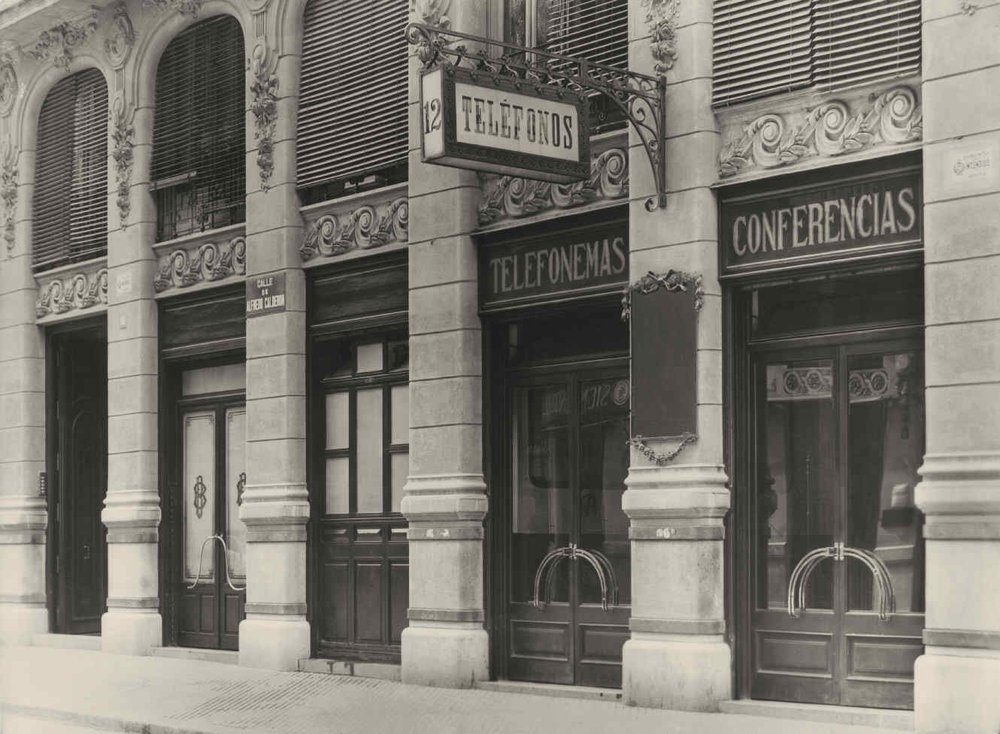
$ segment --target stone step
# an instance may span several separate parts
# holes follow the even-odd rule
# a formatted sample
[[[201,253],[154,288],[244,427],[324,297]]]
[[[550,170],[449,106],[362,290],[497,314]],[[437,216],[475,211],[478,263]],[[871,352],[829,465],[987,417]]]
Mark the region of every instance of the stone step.
[[[401,678],[401,666],[396,664],[342,661],[318,658],[300,659],[298,669],[302,672],[361,677],[400,682]]]
[[[33,646],[66,649],[101,650],[101,635],[81,634],[38,633],[32,636],[32,642]]]
[[[180,647],[156,647],[150,649],[149,654],[156,657],[184,660],[194,660],[224,664],[239,665],[239,655],[237,651]]]
[[[509,693],[516,693],[563,698],[620,702],[622,697],[622,691],[618,689],[552,684],[518,681],[502,680],[498,681],[480,681],[475,686],[482,690]]]
[[[862,726],[905,731],[914,731],[914,716],[912,711],[811,704],[805,704],[756,700],[735,700],[720,702],[720,711],[726,713],[759,716],[780,719],[786,719],[851,726]]]

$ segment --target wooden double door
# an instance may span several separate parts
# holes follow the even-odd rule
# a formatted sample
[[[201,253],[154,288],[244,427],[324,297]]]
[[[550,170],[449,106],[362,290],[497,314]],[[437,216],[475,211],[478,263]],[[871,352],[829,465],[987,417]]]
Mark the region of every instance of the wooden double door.
[[[924,551],[921,515],[914,505],[914,489],[924,450],[923,357],[919,341],[876,341],[812,340],[809,348],[757,349],[751,355],[751,454],[749,634],[750,692],[754,698],[886,708],[913,708],[913,662],[922,652],[921,634],[924,623]]]
[[[49,341],[52,366],[50,385],[55,399],[50,401],[49,458],[49,491],[54,520],[50,526],[54,611],[53,630],[73,634],[99,634],[107,595],[107,558],[106,531],[101,520],[101,511],[107,487],[107,386],[107,348],[104,328],[96,328],[55,333]]]
[[[176,475],[179,479],[172,493],[174,536],[179,539],[173,572],[175,598],[179,601],[176,611],[176,642],[179,646],[237,650],[240,623],[244,617],[246,574],[246,527],[238,516],[246,483],[246,445],[247,413],[242,395],[210,396],[182,400],[178,410]]]
[[[510,679],[620,688],[622,647],[629,635],[630,559],[627,518],[620,507],[628,465],[629,382],[627,364],[618,366],[578,367],[528,371],[513,378],[508,388],[509,432],[504,434],[508,492],[507,498],[506,609],[506,674]]]

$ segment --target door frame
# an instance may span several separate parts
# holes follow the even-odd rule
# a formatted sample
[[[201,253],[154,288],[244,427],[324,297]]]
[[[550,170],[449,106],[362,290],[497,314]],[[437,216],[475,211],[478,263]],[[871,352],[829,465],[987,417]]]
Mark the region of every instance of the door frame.
[[[56,366],[56,356],[59,341],[73,335],[89,334],[103,344],[105,359],[105,374],[107,374],[107,321],[105,315],[50,326],[45,329],[45,468],[46,484],[45,495],[48,521],[46,537],[46,597],[49,629],[53,632],[66,632],[66,615],[68,611],[62,603],[67,595],[65,575],[58,572],[64,564],[60,554],[68,543],[66,524],[59,521],[59,507],[62,491],[58,464],[60,432],[58,397],[61,385],[61,378]],[[104,541],[100,552],[103,557],[103,589],[105,600],[107,596],[107,553],[106,530],[101,520]],[[102,387],[104,396],[105,442],[107,446],[107,380]],[[107,478],[107,455],[105,451],[105,478]],[[93,634],[100,634],[100,622],[98,628]]]
[[[811,347],[830,348],[835,363],[838,347],[843,346],[849,354],[858,347],[873,343],[918,345],[921,352],[925,351],[924,322],[859,324],[820,332],[752,338],[750,300],[756,288],[830,276],[872,275],[904,269],[923,269],[922,256],[888,257],[881,263],[860,268],[839,263],[777,278],[764,276],[723,283],[723,349],[724,459],[730,479],[732,511],[726,516],[725,581],[725,601],[727,638],[734,655],[733,688],[735,699],[750,699],[753,676],[753,554],[754,532],[751,509],[754,464],[757,454],[754,362],[760,352],[795,351],[802,355]],[[841,420],[843,427],[838,432],[838,444],[846,434],[846,421]]]

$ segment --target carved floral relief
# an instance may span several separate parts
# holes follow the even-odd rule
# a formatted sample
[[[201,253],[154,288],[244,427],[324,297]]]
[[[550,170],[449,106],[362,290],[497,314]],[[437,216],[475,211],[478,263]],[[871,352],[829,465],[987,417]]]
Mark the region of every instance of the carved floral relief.
[[[15,214],[18,191],[18,150],[5,142],[0,159],[0,197],[4,203],[3,226],[3,235],[8,251],[13,249],[15,242]]]
[[[592,158],[590,179],[569,184],[557,184],[518,177],[506,176],[489,179],[478,212],[479,226],[486,226],[503,219],[517,219],[534,215],[550,209],[567,209],[588,204],[601,199],[608,200],[627,198],[629,180],[627,152],[621,148],[611,148]]]
[[[251,108],[254,118],[254,132],[257,145],[257,165],[262,188],[265,192],[269,187],[269,182],[273,172],[273,150],[277,119],[277,92],[279,81],[275,72],[276,62],[276,55],[270,53],[264,45],[257,45],[253,51],[250,62],[251,78]]]
[[[95,7],[88,16],[77,20],[64,22],[42,32],[33,46],[27,50],[27,54],[36,60],[40,61],[51,60],[56,67],[63,68],[68,67],[73,57],[73,50],[87,40],[98,27],[98,12]]]
[[[198,242],[186,248],[181,246],[158,256],[158,269],[154,281],[154,289],[158,294],[173,288],[184,288],[205,282],[217,281],[234,276],[244,276],[246,272],[246,240],[241,234],[224,243],[206,242]]]
[[[117,69],[122,67],[126,63],[136,39],[136,34],[132,23],[127,11],[124,0],[121,0],[112,7],[112,16],[104,43],[105,52],[112,66]]]
[[[8,53],[4,53],[0,55],[0,115],[7,116],[11,111],[17,98],[19,92],[18,81],[12,56]]]
[[[196,18],[200,13],[203,0],[143,0],[143,6],[154,8],[158,10],[173,9],[186,16]]]
[[[36,301],[36,317],[41,318],[54,314],[61,314],[107,304],[108,276],[106,267],[91,271],[82,271],[58,276],[41,284]]]
[[[651,34],[650,52],[656,62],[654,69],[659,74],[664,74],[673,67],[678,54],[676,38],[677,20],[679,8],[679,0],[642,0],[642,5],[646,12],[645,19]]]
[[[125,227],[130,213],[130,187],[134,158],[134,121],[135,109],[119,96],[115,101],[112,111],[112,146],[111,155],[114,162],[116,186],[116,203],[118,210],[120,227]]]
[[[764,114],[744,125],[739,136],[725,144],[720,155],[720,176],[724,178],[755,169],[769,169],[789,165],[811,157],[832,157],[885,145],[895,145],[922,140],[922,114],[917,94],[908,86],[896,86],[880,94],[870,96],[865,104],[850,105],[842,100],[835,100],[807,109],[800,115],[773,113]]]
[[[393,243],[406,243],[408,239],[408,201],[405,196],[390,201],[374,204],[364,204],[346,212],[324,214],[309,223],[300,253],[302,260],[308,260],[314,257],[334,257],[353,250],[378,248]]]

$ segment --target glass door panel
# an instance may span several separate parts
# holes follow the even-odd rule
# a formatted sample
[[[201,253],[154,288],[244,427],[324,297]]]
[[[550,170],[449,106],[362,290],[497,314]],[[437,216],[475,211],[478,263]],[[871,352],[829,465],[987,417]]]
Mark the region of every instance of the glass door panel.
[[[183,419],[183,457],[184,579],[187,583],[215,581],[215,547],[205,541],[215,534],[215,468],[216,462],[215,411],[188,412]]]
[[[246,481],[246,408],[241,406],[226,410],[226,536],[228,551],[229,572],[232,579],[242,582],[246,577],[246,526],[239,516],[239,509],[242,504]]]

